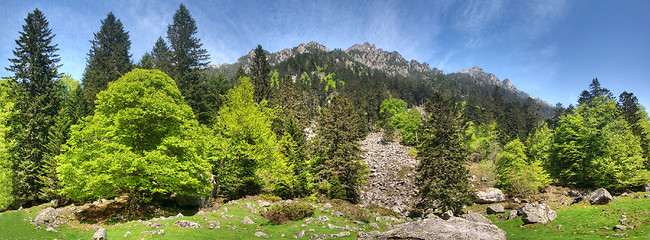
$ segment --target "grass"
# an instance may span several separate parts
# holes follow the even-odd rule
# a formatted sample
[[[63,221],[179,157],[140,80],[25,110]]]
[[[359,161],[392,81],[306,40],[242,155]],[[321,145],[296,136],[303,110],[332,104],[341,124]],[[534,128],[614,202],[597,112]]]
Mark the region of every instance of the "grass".
[[[323,223],[305,223],[304,219],[289,221],[284,224],[278,225],[273,224],[261,216],[261,212],[265,210],[257,205],[257,200],[239,200],[235,206],[224,204],[213,210],[206,210],[204,215],[195,215],[169,220],[158,221],[165,231],[164,235],[141,234],[145,231],[160,230],[134,221],[113,223],[109,222],[103,222],[95,224],[73,220],[58,228],[58,233],[37,230],[35,225],[30,224],[30,219],[34,219],[39,211],[49,206],[49,204],[42,205],[19,211],[7,211],[0,214],[0,239],[90,239],[94,233],[93,226],[101,226],[106,228],[109,239],[209,239],[256,239],[254,233],[260,231],[269,235],[271,239],[282,239],[281,234],[285,235],[284,239],[293,239],[292,235],[305,229],[305,236],[301,239],[307,239],[314,234],[336,234],[347,230],[327,228],[327,223],[342,227],[348,226],[362,228],[362,231],[367,232],[375,230],[368,224],[358,225],[353,219],[347,216],[339,217],[332,215],[332,208],[324,208],[322,203],[309,203],[316,205],[315,211],[312,217],[326,216],[331,220]],[[204,227],[200,229],[183,229],[172,224],[179,220],[186,220],[198,223]],[[207,229],[207,221],[218,221],[222,224],[220,229]],[[385,222],[376,222],[374,214],[368,221],[377,223],[383,231],[387,230]],[[247,216],[258,224],[252,225],[245,225],[240,221]],[[352,230],[350,236],[336,239],[356,239],[356,233],[360,230]],[[246,207],[246,203],[253,205],[259,212],[254,214]],[[232,215],[233,217],[229,220],[224,219],[221,215]],[[130,237],[124,238],[126,231],[132,233]],[[238,230],[233,230],[229,226],[234,226]],[[315,229],[314,233],[308,230]],[[388,223],[396,225],[393,221]],[[29,214],[24,210],[30,210]]]
[[[553,221],[547,224],[530,224],[524,225],[521,218],[498,222],[495,215],[488,216],[496,225],[507,233],[507,239],[592,239],[611,238],[613,233],[625,233],[629,236],[624,239],[650,239],[650,199],[641,198],[636,200],[632,195],[615,199],[612,203],[605,205],[594,205],[584,202],[556,210],[557,218]],[[615,225],[620,224],[619,220],[624,213],[628,219],[633,221],[627,226],[634,226],[634,230],[616,231],[612,230]],[[508,212],[504,213],[507,217]]]

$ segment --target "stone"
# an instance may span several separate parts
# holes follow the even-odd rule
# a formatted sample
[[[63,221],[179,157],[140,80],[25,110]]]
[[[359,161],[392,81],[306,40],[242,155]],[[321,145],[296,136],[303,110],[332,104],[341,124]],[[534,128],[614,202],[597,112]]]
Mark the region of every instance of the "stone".
[[[505,198],[502,191],[500,189],[494,188],[489,188],[481,191],[477,191],[475,197],[474,202],[477,203],[485,204],[492,203],[505,202]]]
[[[482,215],[478,213],[469,212],[471,213],[463,214],[461,217],[467,220],[474,222],[476,222],[488,224],[492,224],[492,221],[486,218]]]
[[[545,204],[541,203],[529,203],[524,205],[521,209],[522,217],[523,222],[527,224],[530,223],[541,223],[545,224],[550,222],[556,219],[557,215],[552,209]]]
[[[258,231],[258,233],[257,231],[254,235],[257,237],[264,238],[269,238],[269,235],[263,232]]]
[[[572,202],[571,204],[574,204],[579,203],[585,200],[585,197],[583,196],[577,196],[579,197],[575,197]]]
[[[374,238],[380,234],[380,232],[378,231],[372,231],[370,232],[357,232],[357,235],[356,233],[357,238],[367,239],[371,239]]]
[[[207,224],[207,228],[217,228],[222,224],[218,221],[208,221]]]
[[[258,205],[261,207],[267,207],[271,206],[271,202],[266,201],[258,200]]]
[[[57,210],[51,207],[48,207],[48,208],[41,210],[35,218],[32,224],[37,225],[37,226],[44,225],[48,226],[56,221],[56,218],[60,216]]]
[[[202,226],[197,223],[191,222],[192,221],[183,220],[179,220],[175,222],[172,224],[181,228],[202,228]]]
[[[444,212],[441,216],[442,219],[447,220],[453,217],[454,217],[454,215],[452,211],[451,210],[447,210],[449,211]],[[432,214],[431,214],[428,216],[436,216]]]
[[[513,202],[514,201],[516,203],[521,203],[521,200],[518,198],[514,198]]]
[[[623,225],[615,225],[613,228],[613,230],[626,230],[627,228],[627,226]]]
[[[158,228],[162,228],[162,225],[159,223],[143,222],[143,226],[144,225],[151,227]]]
[[[328,221],[330,221],[330,219],[326,216],[319,216],[316,220],[315,218],[315,223],[320,223]]]
[[[125,237],[131,236],[133,234],[129,231],[127,231],[124,236]]]
[[[103,240],[107,240],[107,235],[106,230],[102,227],[96,227],[96,231],[93,235],[92,238],[93,240],[97,240],[101,239]]]
[[[153,231],[143,231],[140,233],[145,234],[160,235],[164,235],[165,233],[165,232],[162,228],[161,230]]]
[[[350,232],[346,232],[341,232],[337,234],[315,234],[310,237],[309,240],[319,240],[324,239],[341,237],[350,236]]]
[[[375,223],[371,223],[369,224],[373,229],[377,230],[380,230],[379,226]]]
[[[518,212],[517,210],[513,210],[509,212],[507,220],[509,220],[514,219],[518,217]]]
[[[299,232],[294,234],[293,237],[294,238],[301,238],[305,235],[305,231],[303,230],[302,230]]]
[[[487,214],[493,214],[504,213],[505,211],[504,206],[500,204],[495,204],[497,205],[491,205],[487,207]]]
[[[644,198],[650,198],[650,194],[644,194]]]
[[[49,227],[45,230],[48,231],[58,233],[58,229],[57,231],[56,229],[52,227]]]
[[[601,188],[596,190],[591,194],[589,196],[589,201],[592,205],[596,204],[600,205],[604,204],[608,204],[612,202],[613,198],[609,192],[605,189]]]
[[[201,210],[202,211],[197,212],[196,215],[205,216],[205,212]]]
[[[487,240],[494,239],[506,239],[506,232],[491,224],[471,221],[461,218],[453,217],[448,220],[444,220],[439,218],[421,220],[402,224],[396,226],[390,230],[379,234],[376,239],[419,239],[423,240],[444,239],[483,239]]]
[[[329,203],[325,203],[323,207],[326,208],[332,208],[332,205]]]
[[[255,222],[251,220],[248,216],[245,216],[243,220],[241,222],[246,225],[252,225],[256,224]]]
[[[625,233],[616,233],[611,235],[613,236],[611,237],[627,237],[629,236]]]
[[[626,197],[629,195],[627,194],[629,193],[625,192],[621,194],[620,197]]]

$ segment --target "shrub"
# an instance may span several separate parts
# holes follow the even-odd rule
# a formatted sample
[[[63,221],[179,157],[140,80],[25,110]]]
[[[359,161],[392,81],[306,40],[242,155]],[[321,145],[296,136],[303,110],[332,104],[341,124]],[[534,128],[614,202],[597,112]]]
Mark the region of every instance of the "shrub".
[[[270,207],[264,212],[261,215],[272,223],[277,225],[278,224],[282,224],[286,222],[291,221],[298,220],[313,215],[314,209],[309,203],[305,202],[295,201],[289,204],[277,204]]]
[[[349,218],[353,220],[365,222],[367,223],[371,221],[372,215],[366,210],[353,204],[343,200],[338,199],[334,199],[332,205],[333,205],[333,209],[338,211],[344,214]]]

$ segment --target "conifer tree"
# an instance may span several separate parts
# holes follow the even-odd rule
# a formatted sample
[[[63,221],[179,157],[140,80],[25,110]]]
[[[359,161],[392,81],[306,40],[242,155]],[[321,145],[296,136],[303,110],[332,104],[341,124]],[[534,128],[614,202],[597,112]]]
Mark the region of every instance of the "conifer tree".
[[[152,50],[152,56],[153,68],[161,71],[167,74],[171,74],[171,61],[172,53],[164,39],[161,37],[159,37],[156,42]]]
[[[271,88],[268,77],[269,77],[270,69],[269,63],[267,58],[266,51],[259,44],[254,51],[253,62],[251,66],[251,74],[254,86],[255,86],[255,99],[258,103],[263,99],[268,99]]]
[[[36,9],[28,14],[19,37],[16,41],[17,47],[13,52],[16,58],[10,59],[11,65],[7,70],[14,73],[13,80],[16,84],[11,94],[15,101],[15,109],[20,112],[14,115],[8,122],[12,127],[7,137],[13,143],[10,150],[12,163],[16,178],[14,182],[14,196],[20,205],[29,205],[38,203],[38,193],[42,185],[38,181],[43,157],[46,152],[47,138],[50,127],[54,124],[54,120],[58,112],[60,99],[58,85],[59,74],[58,70],[60,58],[56,52],[58,49],[56,44],[51,44],[54,36],[44,15],[40,10]]]
[[[452,101],[443,97],[440,93],[436,93],[426,105],[427,116],[422,135],[420,139],[421,143],[418,147],[418,153],[420,160],[417,170],[419,174],[416,180],[419,190],[418,195],[422,198],[421,205],[425,207],[430,207],[437,202],[443,212],[450,210],[457,214],[461,212],[463,205],[471,204],[471,193],[469,189],[468,170],[465,166],[468,156],[468,152],[462,142],[462,120]]]
[[[135,65],[136,68],[145,69],[153,69],[154,66],[152,54],[148,52],[146,52],[142,57],[140,61]]]
[[[86,68],[83,78],[84,89],[86,98],[92,108],[94,108],[96,95],[108,87],[108,83],[117,80],[118,78],[132,69],[131,55],[129,53],[131,42],[129,38],[128,32],[124,30],[122,22],[115,17],[113,13],[109,13],[105,19],[101,21],[102,25],[99,31],[94,34],[94,39],[90,41],[92,45],[88,55]]]

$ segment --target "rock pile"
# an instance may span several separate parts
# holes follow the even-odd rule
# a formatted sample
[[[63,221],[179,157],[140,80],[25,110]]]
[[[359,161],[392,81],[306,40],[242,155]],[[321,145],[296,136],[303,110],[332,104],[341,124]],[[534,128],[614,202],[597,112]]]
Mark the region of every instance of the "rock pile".
[[[409,155],[407,149],[397,142],[392,142],[385,144],[381,144],[383,133],[370,133],[361,143],[361,149],[365,152],[362,156],[367,163],[370,170],[370,175],[367,184],[360,192],[362,204],[374,204],[398,212],[402,212],[415,204],[417,200],[415,198],[417,191],[414,181],[415,177],[414,171],[418,161],[413,157]]]

